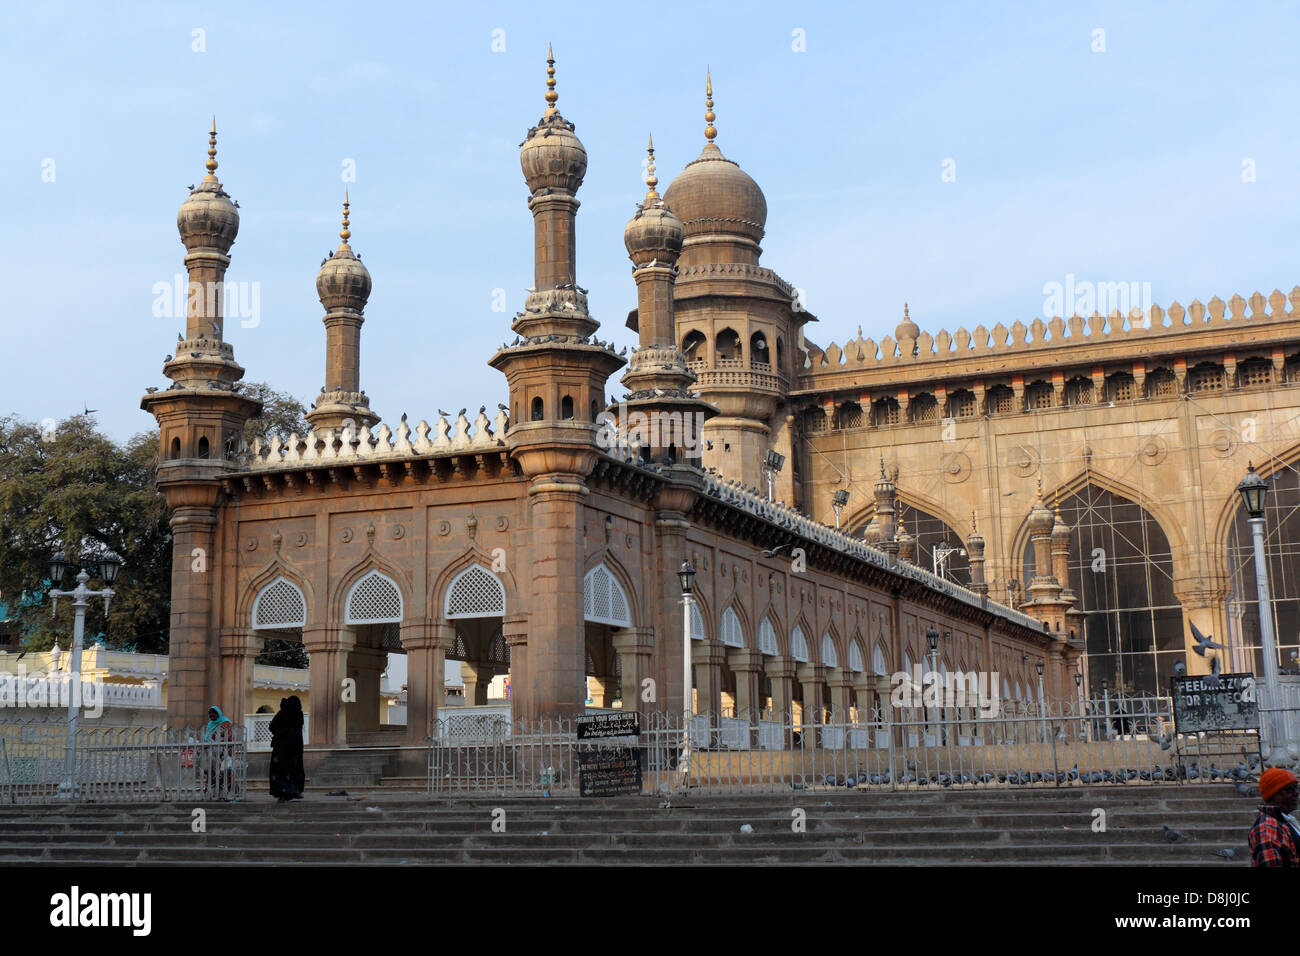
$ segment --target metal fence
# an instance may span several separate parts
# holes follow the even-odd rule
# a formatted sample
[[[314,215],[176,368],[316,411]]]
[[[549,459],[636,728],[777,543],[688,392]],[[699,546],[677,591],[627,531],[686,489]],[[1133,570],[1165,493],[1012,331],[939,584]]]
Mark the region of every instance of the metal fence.
[[[1106,699],[1010,705],[988,715],[975,708],[893,708],[869,721],[812,721],[786,715],[748,719],[731,716],[692,715],[689,788],[700,793],[772,792],[821,788],[884,789],[1014,787],[1173,783],[1189,780],[1240,780],[1258,771],[1259,737],[1255,731],[1232,734],[1175,734],[1169,697]],[[469,735],[450,735],[438,727],[429,742],[429,790],[438,793],[579,793],[579,754],[605,747],[635,747],[640,757],[643,793],[665,793],[682,788],[683,715],[643,713],[639,737],[579,741],[573,718],[546,718],[532,723],[512,722],[501,715]]]
[[[125,802],[240,800],[246,792],[247,766],[243,728],[235,726],[230,740],[205,742],[188,733],[154,728],[114,729],[95,727],[79,727],[70,747],[66,724],[45,722],[0,723],[0,803],[33,804],[69,801],[110,803]]]

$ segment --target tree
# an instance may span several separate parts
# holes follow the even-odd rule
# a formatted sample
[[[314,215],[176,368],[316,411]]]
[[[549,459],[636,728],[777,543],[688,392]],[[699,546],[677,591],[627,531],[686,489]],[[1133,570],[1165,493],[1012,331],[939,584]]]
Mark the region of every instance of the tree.
[[[256,438],[267,444],[275,435],[286,440],[290,434],[304,435],[309,427],[305,418],[306,410],[302,404],[290,394],[274,391],[267,383],[241,383],[236,387],[240,394],[262,402],[263,410],[259,418],[251,419],[245,424],[244,439],[250,446]]]
[[[47,428],[12,417],[0,418],[0,593],[17,620],[17,629],[31,649],[46,649],[57,641],[66,648],[71,644],[73,611],[70,600],[60,601],[57,616],[50,615],[48,559],[62,549],[77,566],[91,568],[105,551],[114,550],[125,559],[107,620],[100,601],[93,601],[87,611],[86,641],[102,635],[110,646],[165,653],[169,615],[171,537],[169,508],[155,489],[158,435],[142,433],[121,447],[98,431],[91,415],[78,415]]]

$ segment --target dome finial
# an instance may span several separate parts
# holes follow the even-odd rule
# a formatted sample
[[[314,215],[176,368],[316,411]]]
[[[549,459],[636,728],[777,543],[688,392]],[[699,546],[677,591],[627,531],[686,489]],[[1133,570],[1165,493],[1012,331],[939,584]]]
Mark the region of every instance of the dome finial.
[[[650,134],[648,148],[648,159],[645,177],[644,178],[649,190],[646,195],[646,206],[660,198],[656,190],[658,182],[655,163],[653,141],[652,135]]]
[[[339,234],[342,241],[340,246],[340,250],[350,247],[348,241],[351,235],[349,225],[349,209],[350,205],[348,191],[345,189],[345,200],[343,206],[342,228]]]
[[[713,111],[713,105],[711,81],[711,73],[706,66],[706,112],[705,117],[707,125],[705,131],[706,139],[711,144],[718,133],[713,124],[716,117]]]
[[[204,180],[206,182],[216,182],[215,170],[219,167],[216,158],[216,137],[215,114],[212,120],[210,134],[208,156],[209,157],[205,165],[208,172]]]
[[[557,112],[556,103],[558,99],[558,94],[555,89],[556,83],[555,78],[554,59],[551,44],[548,43],[547,91],[545,96],[548,106],[543,116],[551,116]]]

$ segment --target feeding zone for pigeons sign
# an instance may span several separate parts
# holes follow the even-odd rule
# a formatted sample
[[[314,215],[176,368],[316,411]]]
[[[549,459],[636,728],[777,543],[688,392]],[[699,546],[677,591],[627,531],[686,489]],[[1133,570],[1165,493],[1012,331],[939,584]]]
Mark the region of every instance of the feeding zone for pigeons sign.
[[[1217,679],[1211,676],[1175,677],[1171,680],[1175,730],[1180,733],[1258,729],[1259,719],[1256,698],[1256,676],[1244,674],[1220,674]]]

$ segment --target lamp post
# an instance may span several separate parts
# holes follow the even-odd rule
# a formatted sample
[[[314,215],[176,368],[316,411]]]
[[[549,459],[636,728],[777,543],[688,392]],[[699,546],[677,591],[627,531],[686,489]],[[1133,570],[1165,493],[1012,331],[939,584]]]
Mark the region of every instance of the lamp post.
[[[836,530],[840,529],[841,523],[841,515],[849,500],[849,491],[841,489],[834,492],[832,498],[832,507],[835,515],[836,523]]]
[[[1038,706],[1040,717],[1040,724],[1044,742],[1048,741],[1046,715],[1043,681],[1043,677],[1045,668],[1043,659],[1040,658],[1035,661],[1035,667],[1037,676],[1038,694]]]
[[[696,572],[689,561],[683,561],[678,573],[683,599],[683,738],[681,766],[683,791],[688,791],[691,758],[692,676],[692,666],[691,651],[692,631],[691,612],[694,604],[693,583]]]
[[[1281,703],[1273,626],[1273,612],[1270,594],[1268,570],[1264,547],[1264,504],[1269,485],[1256,473],[1252,463],[1248,463],[1248,474],[1238,486],[1247,514],[1252,533],[1264,674],[1269,712],[1268,720],[1270,752],[1265,761],[1271,763],[1286,762],[1286,750],[1277,709]]]
[[[940,634],[936,627],[932,625],[926,632],[926,637],[929,645],[931,656],[931,682],[936,692],[935,698],[937,707],[938,701],[937,684],[938,680],[937,657],[937,650]],[[934,725],[934,740],[937,745],[939,740],[937,713]]]
[[[1109,701],[1109,682],[1108,678],[1103,678],[1102,681],[1105,723],[1104,728],[1104,740],[1111,740],[1110,704]]]
[[[1086,740],[1086,724],[1084,720],[1084,703],[1082,687],[1083,677],[1081,665],[1078,665],[1073,676],[1076,686],[1079,720],[1079,740]]]
[[[85,615],[89,597],[103,597],[106,615],[114,593],[111,587],[122,565],[122,558],[110,550],[100,559],[98,567],[99,575],[107,586],[98,592],[85,587],[91,576],[84,568],[76,576],[76,587],[72,590],[51,589],[52,613],[57,610],[58,597],[72,597],[75,613],[73,645],[71,650],[65,767],[65,780],[60,787],[60,794],[71,797],[75,794],[75,746],[81,694],[81,670]],[[72,565],[61,550],[51,558],[49,567],[51,583],[61,583]]]
[[[783,468],[785,457],[774,451],[770,450],[765,453],[762,471],[767,480],[769,500],[774,500],[774,478]]]

